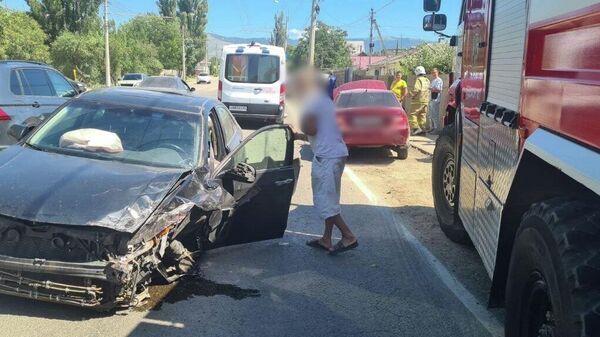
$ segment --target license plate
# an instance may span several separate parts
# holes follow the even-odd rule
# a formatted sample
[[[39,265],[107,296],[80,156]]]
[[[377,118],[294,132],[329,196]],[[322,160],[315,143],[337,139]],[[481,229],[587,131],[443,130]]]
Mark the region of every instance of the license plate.
[[[245,106],[231,105],[230,107],[229,105],[229,110],[232,111],[237,111],[246,112],[247,110],[247,106]]]
[[[382,124],[382,119],[379,117],[356,117],[353,119],[353,123],[355,126],[364,127],[372,127],[381,126]]]

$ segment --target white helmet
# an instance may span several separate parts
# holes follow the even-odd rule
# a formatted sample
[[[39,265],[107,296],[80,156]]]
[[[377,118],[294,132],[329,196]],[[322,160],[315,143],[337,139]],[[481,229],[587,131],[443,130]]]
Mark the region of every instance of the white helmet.
[[[426,73],[425,68],[422,66],[417,66],[414,71],[415,75],[425,75]]]

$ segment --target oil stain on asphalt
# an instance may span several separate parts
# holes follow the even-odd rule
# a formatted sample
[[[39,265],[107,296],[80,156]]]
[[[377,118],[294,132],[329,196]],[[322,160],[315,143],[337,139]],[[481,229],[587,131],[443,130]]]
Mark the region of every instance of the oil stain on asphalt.
[[[154,285],[149,288],[149,292],[150,298],[141,306],[136,309],[139,311],[155,310],[160,310],[163,303],[168,303],[172,304],[199,296],[209,297],[211,296],[222,295],[230,297],[236,300],[240,300],[251,297],[260,297],[260,292],[256,289],[246,289],[230,284],[223,284],[203,278],[200,274],[191,274],[183,277],[178,281],[172,284],[162,285]]]

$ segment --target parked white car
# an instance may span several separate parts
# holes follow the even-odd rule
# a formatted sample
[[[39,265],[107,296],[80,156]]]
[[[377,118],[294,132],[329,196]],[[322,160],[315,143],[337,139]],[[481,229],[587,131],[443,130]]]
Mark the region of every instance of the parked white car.
[[[126,73],[118,82],[118,86],[127,86],[132,87],[139,86],[140,83],[145,79],[146,79],[147,75],[142,73]]]
[[[196,77],[197,84],[201,84],[203,83],[210,84],[212,79],[210,75],[207,73],[201,73]]]

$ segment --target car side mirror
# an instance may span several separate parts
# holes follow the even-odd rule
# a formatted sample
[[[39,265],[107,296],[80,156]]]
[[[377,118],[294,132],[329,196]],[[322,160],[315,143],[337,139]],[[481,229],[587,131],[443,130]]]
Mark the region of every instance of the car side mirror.
[[[424,0],[423,4],[423,8],[425,12],[439,12],[441,5],[441,0]]]
[[[237,181],[245,183],[253,183],[256,179],[256,172],[255,168],[250,165],[246,163],[239,163],[235,165],[235,166],[224,173],[224,177]]]
[[[445,14],[428,14],[430,15],[426,15],[423,19],[423,30],[426,31],[435,31],[433,32],[441,31],[445,30],[447,25],[447,18]]]
[[[191,87],[190,90],[192,92],[193,92],[197,89],[195,87]]]
[[[12,137],[16,140],[19,141],[25,137],[34,127],[32,126],[26,126],[18,124],[14,124],[10,126],[8,131],[8,135]]]

